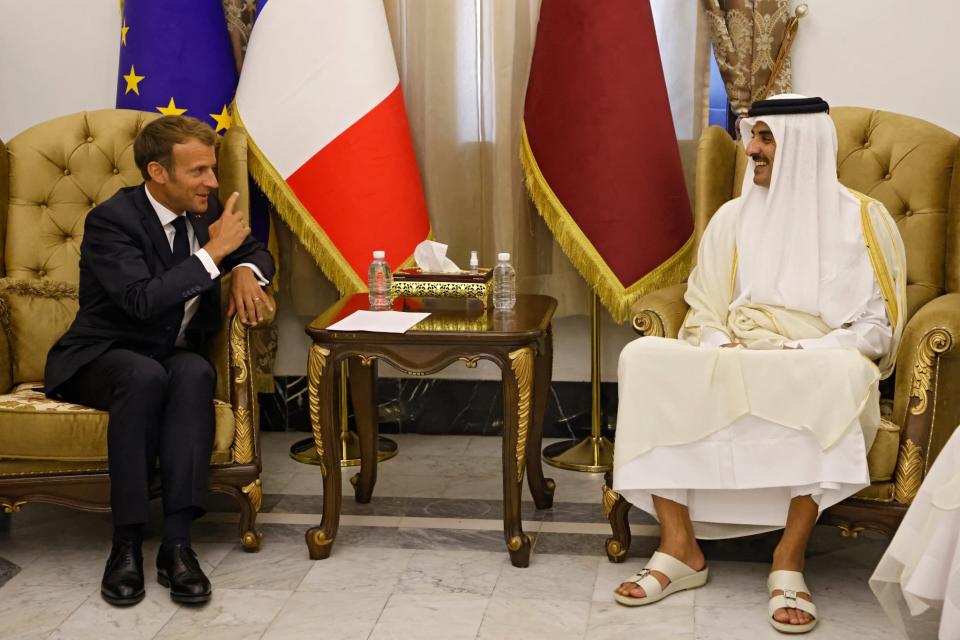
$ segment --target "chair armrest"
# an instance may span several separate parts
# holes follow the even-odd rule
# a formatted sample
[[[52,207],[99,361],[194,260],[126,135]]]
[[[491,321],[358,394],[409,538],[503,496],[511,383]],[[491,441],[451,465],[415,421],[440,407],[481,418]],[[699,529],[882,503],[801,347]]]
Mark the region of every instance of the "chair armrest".
[[[907,323],[902,338],[896,368],[896,383],[894,401],[894,420],[901,425],[901,444],[895,479],[895,499],[900,502],[909,503],[916,493],[924,473],[949,437],[960,416],[960,398],[949,391],[960,382],[955,375],[960,355],[960,293],[951,293],[935,298],[920,308]]]
[[[218,178],[219,184],[218,193],[221,202],[225,202],[231,193],[238,192],[240,195],[235,206],[246,215],[248,225],[250,221],[250,202],[249,181],[247,158],[247,139],[245,130],[235,123],[224,135],[220,143],[218,151]]]
[[[642,336],[676,337],[685,317],[689,307],[683,298],[687,287],[686,283],[680,283],[657,290],[638,299],[634,306],[633,328]]]
[[[3,300],[0,296],[0,395],[8,392],[12,387],[12,366],[13,360],[12,356],[10,338],[7,327],[9,326],[4,316],[8,313]]]
[[[253,462],[259,458],[258,420],[255,389],[251,332],[265,329],[274,323],[276,304],[269,292],[265,291],[266,300],[273,309],[264,308],[264,320],[254,327],[243,324],[237,314],[227,316],[231,275],[227,274],[223,279],[221,290],[221,311],[224,327],[213,336],[209,345],[208,356],[217,371],[216,398],[230,403],[233,408],[236,427],[233,449],[234,462],[243,464]]]

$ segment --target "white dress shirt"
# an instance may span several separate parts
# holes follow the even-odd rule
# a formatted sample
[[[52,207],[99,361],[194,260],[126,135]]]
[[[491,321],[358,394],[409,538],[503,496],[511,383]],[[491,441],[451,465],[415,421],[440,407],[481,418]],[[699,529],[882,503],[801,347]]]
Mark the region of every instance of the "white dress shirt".
[[[144,189],[148,200],[155,211],[163,228],[172,252],[176,230],[173,224],[174,220],[185,213],[176,214],[155,199],[148,188],[144,184]],[[200,260],[212,280],[220,277],[220,270],[206,250],[200,247],[192,226],[189,222],[186,226],[191,256],[195,256]],[[186,347],[185,330],[195,315],[199,304],[199,296],[193,296],[184,305],[184,314],[175,344],[178,347]],[[234,269],[243,266],[250,267],[262,287],[269,283],[257,266],[251,263],[244,263],[237,265]]]

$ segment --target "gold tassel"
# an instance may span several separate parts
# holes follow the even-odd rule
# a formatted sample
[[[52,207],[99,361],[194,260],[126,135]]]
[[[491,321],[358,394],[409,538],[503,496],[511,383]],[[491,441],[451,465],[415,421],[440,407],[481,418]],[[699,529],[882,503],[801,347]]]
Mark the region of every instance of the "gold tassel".
[[[339,250],[279,174],[247,131],[250,173],[281,217],[308,252],[325,275],[344,297],[367,290],[367,285],[343,257]],[[237,105],[234,100],[233,113],[236,122],[245,129]],[[412,253],[401,263],[401,267],[413,263]]]
[[[530,197],[539,213],[553,234],[564,253],[582,276],[596,293],[615,321],[622,323],[629,319],[634,304],[639,298],[648,293],[683,281],[689,275],[693,256],[693,235],[689,238],[677,252],[629,287],[624,287],[553,191],[542,174],[531,149],[524,124],[522,124],[521,139],[521,159],[525,176],[525,183]]]

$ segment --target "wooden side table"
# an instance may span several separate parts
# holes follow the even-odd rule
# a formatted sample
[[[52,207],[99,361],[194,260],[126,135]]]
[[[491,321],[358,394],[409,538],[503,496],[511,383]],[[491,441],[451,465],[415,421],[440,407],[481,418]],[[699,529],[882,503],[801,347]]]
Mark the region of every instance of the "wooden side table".
[[[376,480],[378,435],[376,385],[378,359],[414,376],[432,374],[458,361],[473,369],[482,358],[496,363],[502,371],[504,419],[502,457],[504,507],[504,536],[513,566],[526,567],[529,563],[531,540],[521,529],[522,480],[525,471],[537,509],[551,508],[555,486],[553,479],[544,478],[540,454],[542,430],[552,372],[552,332],[550,323],[557,303],[552,297],[537,295],[518,295],[515,308],[507,313],[466,301],[434,306],[433,301],[411,298],[394,300],[395,310],[430,311],[431,315],[405,334],[327,331],[327,327],[356,310],[369,308],[366,293],[343,299],[312,321],[305,330],[312,339],[308,364],[309,404],[313,435],[320,458],[323,481],[323,512],[320,526],[307,530],[306,539],[311,559],[328,558],[338,530],[341,502],[341,477],[339,435],[337,416],[339,363],[346,360],[361,452],[360,472],[351,478],[357,502],[370,502]]]

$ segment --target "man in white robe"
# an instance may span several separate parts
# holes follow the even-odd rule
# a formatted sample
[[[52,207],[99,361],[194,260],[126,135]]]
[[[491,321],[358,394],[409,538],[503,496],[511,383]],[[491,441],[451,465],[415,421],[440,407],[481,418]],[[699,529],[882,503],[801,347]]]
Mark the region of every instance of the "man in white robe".
[[[806,632],[816,624],[816,610],[802,577],[806,544],[821,511],[870,484],[866,456],[880,422],[878,381],[892,371],[906,312],[904,248],[895,225],[882,204],[838,184],[836,131],[823,100],[787,94],[756,103],[739,125],[749,159],[741,196],[721,206],[705,230],[685,297],[690,308],[677,340],[643,337],[624,347],[619,364],[620,399],[613,488],[631,503],[658,517],[662,543],[645,569],[615,590],[617,601],[630,606],[653,603],[674,592],[704,585],[708,569],[696,539],[730,537],[784,528],[768,582],[770,623],[781,632]]]

